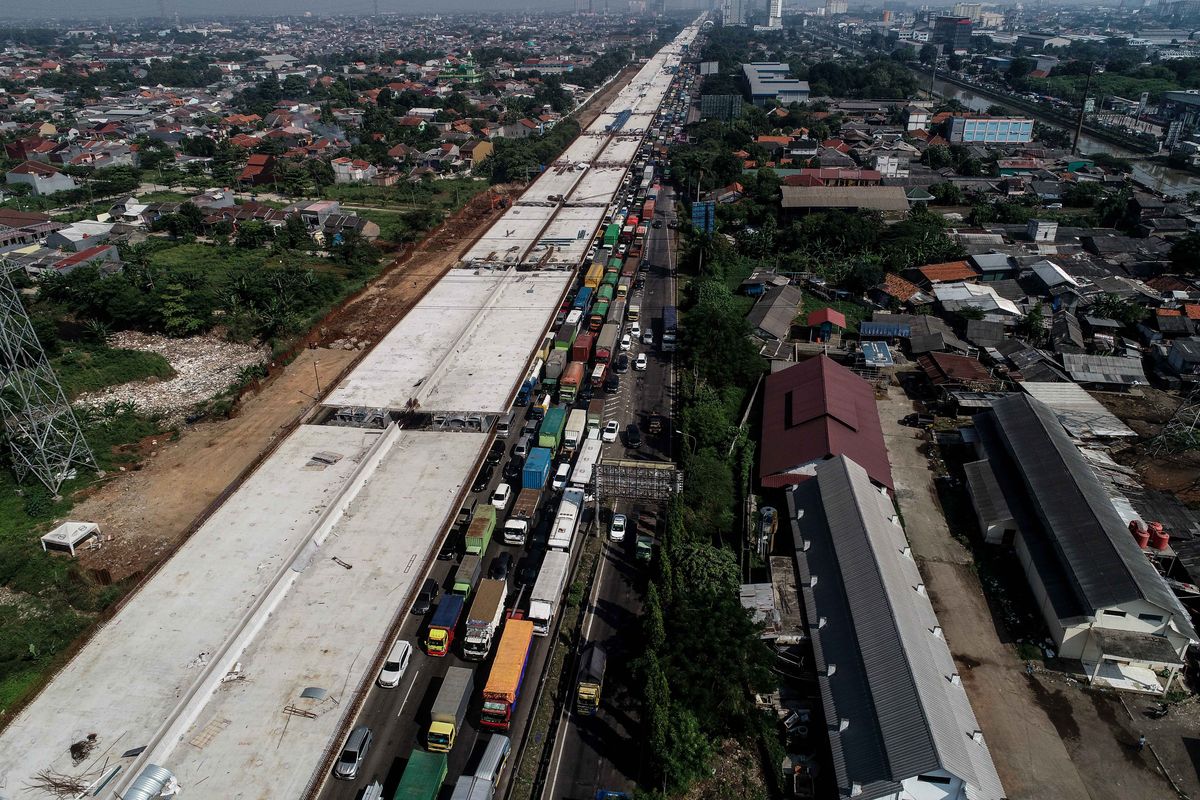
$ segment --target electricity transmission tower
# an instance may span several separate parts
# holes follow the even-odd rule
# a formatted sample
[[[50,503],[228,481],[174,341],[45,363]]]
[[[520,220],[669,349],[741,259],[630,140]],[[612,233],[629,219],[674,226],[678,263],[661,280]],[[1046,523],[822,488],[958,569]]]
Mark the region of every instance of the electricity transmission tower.
[[[31,473],[55,495],[74,467],[96,468],[96,463],[68,401],[35,334],[31,321],[9,276],[14,267],[0,258],[0,414],[11,451],[17,479],[23,482]]]

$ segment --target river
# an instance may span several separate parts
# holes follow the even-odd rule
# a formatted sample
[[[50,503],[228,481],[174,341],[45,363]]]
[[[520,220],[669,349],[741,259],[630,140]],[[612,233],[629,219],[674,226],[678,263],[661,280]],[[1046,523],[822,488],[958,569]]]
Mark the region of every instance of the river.
[[[1130,160],[1133,167],[1133,177],[1142,185],[1167,195],[1184,195],[1191,191],[1200,191],[1200,176],[1155,163],[1142,160],[1145,155],[1091,137],[1084,131],[1079,138],[1080,153],[1104,152]],[[934,93],[944,98],[954,98],[973,111],[984,111],[992,105],[1006,106],[1004,102],[936,78],[933,84]],[[1024,110],[1013,108],[1013,112],[1025,116],[1035,116]],[[928,87],[928,77],[917,73],[924,87]],[[1046,124],[1061,128],[1060,124],[1044,120],[1039,120]]]

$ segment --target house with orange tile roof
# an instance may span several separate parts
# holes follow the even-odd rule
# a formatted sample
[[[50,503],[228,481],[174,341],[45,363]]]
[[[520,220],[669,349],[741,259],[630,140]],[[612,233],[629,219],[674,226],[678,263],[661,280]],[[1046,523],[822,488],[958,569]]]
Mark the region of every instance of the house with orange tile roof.
[[[942,283],[969,282],[976,282],[980,274],[965,260],[926,265],[909,271],[908,277],[921,286],[927,287]]]

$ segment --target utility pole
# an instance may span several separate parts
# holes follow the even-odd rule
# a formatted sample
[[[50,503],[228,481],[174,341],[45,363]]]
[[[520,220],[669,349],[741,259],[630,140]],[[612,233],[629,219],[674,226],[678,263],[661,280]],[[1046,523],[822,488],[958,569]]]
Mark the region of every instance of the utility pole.
[[[1076,128],[1072,146],[1072,155],[1078,155],[1078,145],[1084,123],[1086,106],[1091,84],[1095,69],[1096,63],[1092,62],[1089,69],[1082,99]]]

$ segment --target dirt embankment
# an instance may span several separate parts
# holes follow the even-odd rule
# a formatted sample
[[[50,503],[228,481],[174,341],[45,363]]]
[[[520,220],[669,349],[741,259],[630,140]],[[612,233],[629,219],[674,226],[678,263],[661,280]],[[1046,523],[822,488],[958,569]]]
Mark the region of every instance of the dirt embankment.
[[[1146,386],[1137,388],[1136,393],[1092,393],[1100,402],[1138,434],[1138,438],[1116,444],[1111,448],[1114,459],[1119,463],[1134,468],[1147,488],[1175,494],[1182,502],[1193,507],[1200,506],[1200,451],[1193,449],[1178,449],[1167,447],[1155,439],[1178,412],[1183,401],[1177,396]]]

